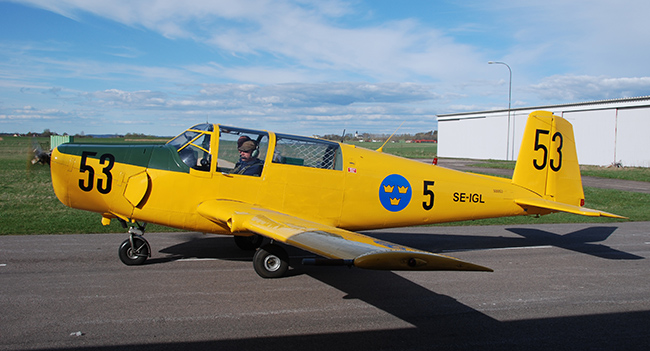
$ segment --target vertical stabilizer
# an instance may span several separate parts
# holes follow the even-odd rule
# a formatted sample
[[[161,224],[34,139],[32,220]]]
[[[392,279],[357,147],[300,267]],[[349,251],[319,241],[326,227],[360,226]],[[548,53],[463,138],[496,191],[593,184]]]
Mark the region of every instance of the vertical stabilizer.
[[[513,177],[513,183],[537,193],[544,199],[576,206],[584,206],[584,196],[573,131],[572,125],[563,118],[546,111],[536,111],[529,114]]]

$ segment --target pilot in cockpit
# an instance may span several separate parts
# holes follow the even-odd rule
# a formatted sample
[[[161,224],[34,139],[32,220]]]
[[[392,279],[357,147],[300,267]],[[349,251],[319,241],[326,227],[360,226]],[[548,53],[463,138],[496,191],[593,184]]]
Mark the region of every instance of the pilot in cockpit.
[[[260,176],[263,168],[263,161],[258,159],[259,149],[256,142],[245,136],[241,136],[237,142],[240,159],[236,164],[231,174],[238,174],[254,176]]]

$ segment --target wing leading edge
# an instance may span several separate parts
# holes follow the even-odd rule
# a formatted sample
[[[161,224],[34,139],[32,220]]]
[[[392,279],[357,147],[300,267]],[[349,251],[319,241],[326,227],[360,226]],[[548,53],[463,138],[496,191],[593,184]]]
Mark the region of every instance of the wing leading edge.
[[[303,219],[243,203],[226,200],[213,200],[202,203],[197,210],[199,214],[213,221],[227,224],[233,233],[250,231],[331,259],[338,259],[347,261],[360,268],[384,270],[450,270],[473,271],[492,271],[492,269],[463,261],[447,256],[410,248],[331,226]]]

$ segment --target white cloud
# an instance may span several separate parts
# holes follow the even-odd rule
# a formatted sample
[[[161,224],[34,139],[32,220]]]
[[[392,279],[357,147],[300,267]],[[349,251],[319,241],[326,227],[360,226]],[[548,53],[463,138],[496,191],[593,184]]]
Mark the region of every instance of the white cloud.
[[[243,120],[258,126],[318,130],[357,124],[374,131],[394,128],[393,121],[408,120],[414,128],[430,125],[434,114],[507,107],[508,85],[506,69],[487,66],[489,60],[507,61],[513,69],[513,105],[565,102],[648,95],[647,63],[650,59],[650,49],[644,44],[650,35],[646,13],[650,12],[650,3],[643,1],[539,1],[473,0],[451,5],[446,2],[427,5],[433,8],[451,6],[456,18],[442,19],[444,24],[427,20],[428,14],[398,17],[387,14],[384,20],[373,20],[374,2],[291,0],[251,0],[229,1],[205,0],[114,0],[26,0],[18,2],[51,11],[75,20],[82,26],[94,27],[97,17],[121,24],[109,29],[121,33],[125,29],[162,40],[154,45],[145,45],[124,35],[110,43],[93,47],[104,56],[87,54],[82,44],[66,38],[55,41],[0,42],[0,87],[3,97],[0,114],[6,116],[58,116],[53,111],[60,110],[67,120],[95,123],[100,129],[109,119],[136,127],[161,129],[153,133],[172,134],[178,130],[164,130],[161,121],[181,127],[215,117],[231,125]],[[29,104],[36,107],[33,113],[20,112],[18,106]]]
[[[650,95],[650,77],[620,78],[610,78],[606,77],[564,75],[546,78],[539,84],[532,85],[530,90],[544,99],[550,100],[573,101],[584,101],[608,99],[627,97],[645,96]]]
[[[31,4],[83,22],[83,14],[88,13],[131,26],[150,29],[170,38],[188,38],[215,46],[220,50],[237,55],[274,55],[268,58],[277,65],[289,67],[284,70],[308,69],[319,71],[350,71],[373,79],[386,80],[410,80],[414,77],[423,76],[435,79],[457,75],[466,75],[480,61],[472,47],[454,42],[453,38],[445,35],[439,30],[425,26],[416,20],[404,19],[360,27],[345,26],[339,20],[352,11],[347,3],[336,1],[274,1],[252,0],[230,1],[185,1],[181,2],[165,0],[135,1],[124,0],[102,1],[66,0],[54,2],[43,0],[25,0]],[[292,82],[293,73],[284,82]],[[251,80],[251,73],[243,79]],[[238,70],[238,76],[242,76],[242,70]]]
[[[408,121],[402,130],[416,132],[422,128],[435,129],[435,114],[430,103],[437,98],[428,85],[415,84],[343,82],[339,83],[263,85],[241,84],[219,84],[184,86],[184,94],[145,90],[129,91],[116,89],[88,92],[66,93],[62,108],[44,109],[30,106],[17,108],[0,107],[0,117],[7,130],[21,131],[14,127],[20,121],[37,122],[47,120],[60,126],[51,129],[58,132],[79,133],[82,129],[87,133],[124,133],[130,131],[144,132],[162,135],[172,135],[193,124],[208,120],[218,123],[275,130],[297,134],[305,134],[337,132],[343,128],[351,128],[355,125],[363,126],[367,132],[390,132],[403,121]],[[130,125],[131,130],[122,130],[122,125]],[[40,92],[49,91],[43,87]]]
[[[534,0],[511,1],[507,0],[495,0],[480,5],[501,26],[498,30],[500,36],[513,38],[515,41],[503,58],[515,66],[523,66],[529,71],[552,72],[556,74],[634,76],[646,71],[646,63],[650,58],[650,47],[642,44],[650,39],[650,24],[647,19],[647,13],[650,13],[650,2],[643,0],[623,0],[619,1],[599,0],[579,0],[575,1],[553,0],[541,2]]]

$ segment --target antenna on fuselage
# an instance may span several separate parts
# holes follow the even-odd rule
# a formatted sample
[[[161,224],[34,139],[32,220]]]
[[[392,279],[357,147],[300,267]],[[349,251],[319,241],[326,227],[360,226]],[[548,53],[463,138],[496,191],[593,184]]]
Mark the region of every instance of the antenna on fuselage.
[[[405,121],[403,121],[398,127],[390,136],[384,143],[381,147],[376,150],[378,152],[383,152],[383,148],[397,131],[399,130]]]

